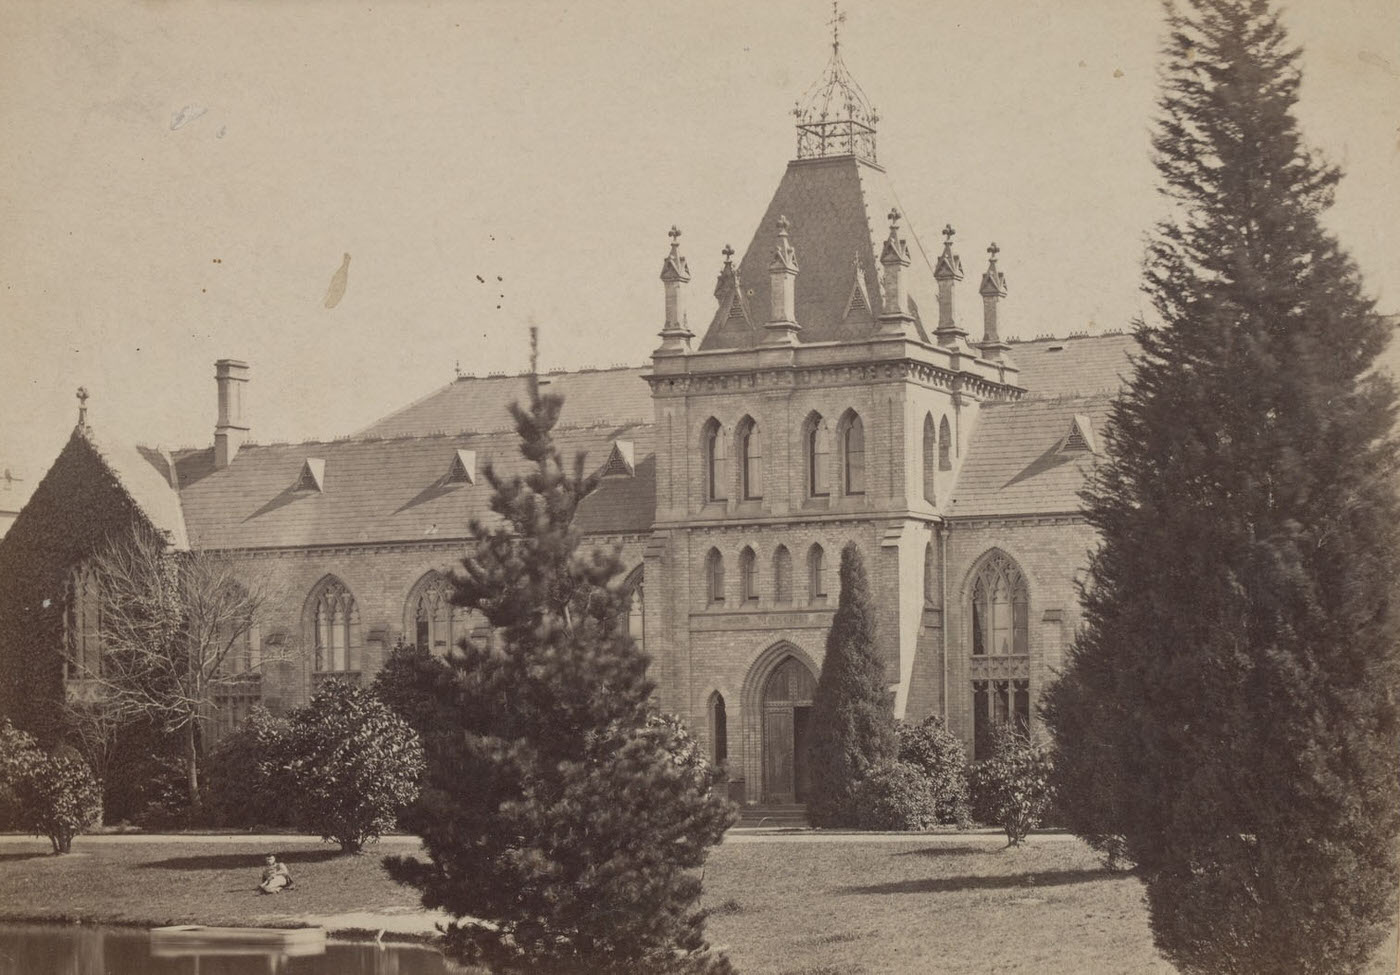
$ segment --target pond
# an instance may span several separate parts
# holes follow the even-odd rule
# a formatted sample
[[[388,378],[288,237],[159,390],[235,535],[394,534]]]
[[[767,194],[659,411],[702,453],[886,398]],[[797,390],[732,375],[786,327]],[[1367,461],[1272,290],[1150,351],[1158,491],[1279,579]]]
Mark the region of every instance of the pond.
[[[0,975],[446,975],[469,971],[446,961],[440,953],[421,945],[344,942],[329,941],[323,945],[273,949],[225,945],[159,947],[153,951],[150,935],[146,930],[54,925],[0,925]]]

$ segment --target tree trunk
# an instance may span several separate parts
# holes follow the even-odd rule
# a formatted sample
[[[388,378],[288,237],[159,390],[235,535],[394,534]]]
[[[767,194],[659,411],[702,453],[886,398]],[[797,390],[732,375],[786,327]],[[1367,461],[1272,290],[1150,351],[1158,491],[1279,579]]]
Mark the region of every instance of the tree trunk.
[[[194,720],[186,724],[185,733],[187,780],[191,807],[197,806],[199,801],[198,780],[198,761],[196,743],[196,729]]]

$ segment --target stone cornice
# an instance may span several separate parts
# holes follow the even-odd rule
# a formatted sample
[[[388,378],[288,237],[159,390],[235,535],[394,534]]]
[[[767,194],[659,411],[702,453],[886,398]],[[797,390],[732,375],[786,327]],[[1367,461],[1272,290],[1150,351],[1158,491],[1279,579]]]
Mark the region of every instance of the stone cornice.
[[[1003,384],[969,372],[952,370],[910,358],[885,361],[778,367],[758,367],[711,373],[652,374],[645,377],[652,386],[653,396],[660,399],[698,394],[751,390],[760,391],[821,387],[864,386],[877,382],[899,382],[912,383],[926,388],[966,394],[976,399],[1020,400],[1027,390],[1008,384]]]
[[[1087,524],[1087,518],[1080,512],[1064,512],[1062,513],[1036,513],[961,517],[956,515],[945,516],[944,523],[948,531],[968,529],[983,529],[1004,526],[1012,526],[1023,527],[1036,525],[1057,526]]]
[[[342,543],[323,545],[209,549],[211,553],[239,558],[259,559],[280,558],[321,558],[325,557],[439,552],[444,551],[464,552],[476,541],[471,535],[452,538],[439,538],[431,540],[387,540],[356,543]],[[650,535],[650,530],[639,532],[586,534],[582,536],[583,543],[588,545],[625,544],[632,542],[644,542]]]

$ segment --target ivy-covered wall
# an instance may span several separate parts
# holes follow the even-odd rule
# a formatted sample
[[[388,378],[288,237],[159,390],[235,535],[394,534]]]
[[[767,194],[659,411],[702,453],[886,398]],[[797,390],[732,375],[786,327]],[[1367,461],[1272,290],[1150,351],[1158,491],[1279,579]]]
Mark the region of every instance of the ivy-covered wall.
[[[62,700],[65,593],[70,573],[104,545],[106,539],[150,525],[82,430],[77,428],[8,532],[0,540],[0,712],[47,744],[53,744],[59,735],[59,704]]]

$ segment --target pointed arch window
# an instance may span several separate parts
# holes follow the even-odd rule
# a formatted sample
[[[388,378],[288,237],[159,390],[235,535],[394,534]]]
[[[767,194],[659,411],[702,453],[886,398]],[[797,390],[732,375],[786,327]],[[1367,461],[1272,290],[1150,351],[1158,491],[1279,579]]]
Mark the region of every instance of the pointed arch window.
[[[937,567],[935,557],[935,550],[933,545],[930,541],[925,547],[923,571],[924,575],[924,584],[923,589],[925,606],[937,606],[936,573]]]
[[[774,601],[779,604],[789,604],[793,601],[792,557],[786,546],[780,544],[774,552]]]
[[[820,414],[812,413],[804,424],[804,445],[807,487],[808,497],[827,497],[830,493],[830,456],[829,433],[826,423]]]
[[[623,584],[623,592],[628,596],[628,633],[639,650],[645,650],[644,576],[644,568],[639,566],[627,578]]]
[[[759,598],[757,573],[756,556],[752,548],[746,546],[740,554],[741,599],[747,603],[757,602]]]
[[[943,472],[952,470],[951,451],[951,431],[948,417],[944,416],[940,420],[938,438],[938,469]]]
[[[936,504],[935,479],[938,445],[935,425],[931,414],[926,414],[923,423],[921,460],[922,458],[922,494],[925,501],[930,504]]]
[[[760,500],[763,495],[762,449],[761,436],[757,423],[750,417],[745,417],[739,426],[738,443],[739,448],[738,453],[741,460],[741,497],[746,500]]]
[[[715,766],[723,766],[727,761],[727,711],[725,701],[722,695],[717,691],[711,694],[709,712],[712,748],[712,761]]]
[[[97,677],[101,672],[101,650],[102,608],[97,573],[89,566],[83,566],[74,572],[69,579],[65,617],[66,642],[65,679],[76,680]]]
[[[707,501],[722,501],[727,499],[727,485],[729,473],[728,462],[728,449],[721,425],[717,419],[712,418],[705,424],[702,439],[705,468],[705,488]]]
[[[826,579],[824,550],[821,545],[814,543],[809,550],[807,563],[808,575],[809,600],[813,602],[824,600],[826,596]]]
[[[988,655],[999,656],[1028,654],[1028,588],[1023,574],[1015,562],[1001,552],[997,552],[986,559],[974,579],[971,602],[972,652],[974,656]]]
[[[973,680],[974,760],[983,760],[991,756],[991,733],[994,726],[1010,724],[1017,734],[1028,736],[1030,732],[1030,684],[1027,678],[1008,680]]]
[[[724,570],[723,557],[718,550],[712,548],[706,558],[705,568],[706,580],[706,590],[709,604],[724,604]]]
[[[437,571],[429,571],[413,588],[409,602],[415,645],[424,650],[445,655],[466,632],[461,611],[451,601],[452,585],[449,577]]]
[[[317,673],[352,671],[352,658],[355,642],[353,637],[357,614],[354,597],[339,578],[331,577],[321,583],[313,599],[311,612],[314,648],[314,666]]]
[[[866,486],[865,471],[865,438],[862,419],[855,412],[848,412],[840,426],[840,445],[842,464],[842,490],[845,495],[864,495]]]

